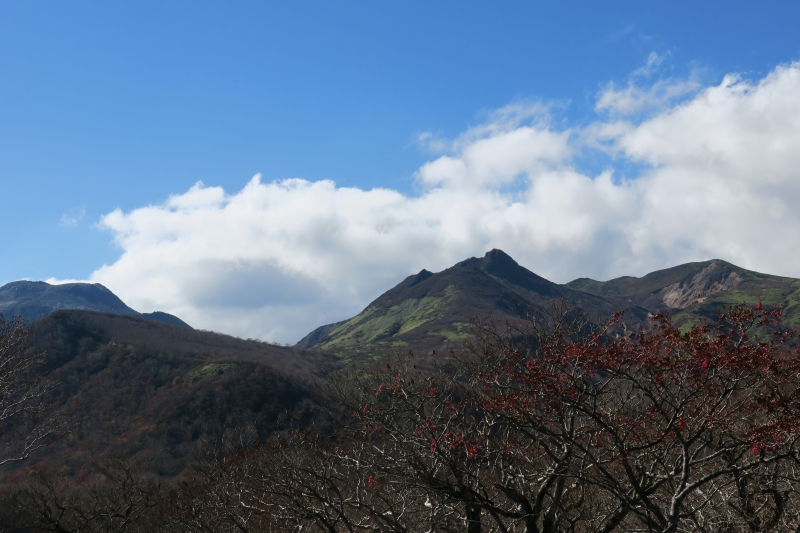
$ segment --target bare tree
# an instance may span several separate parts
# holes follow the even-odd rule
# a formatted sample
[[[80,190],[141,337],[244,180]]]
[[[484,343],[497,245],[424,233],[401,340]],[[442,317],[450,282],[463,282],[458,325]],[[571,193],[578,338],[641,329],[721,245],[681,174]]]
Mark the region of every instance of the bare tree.
[[[780,310],[769,311],[761,307],[735,306],[721,315],[721,327],[696,326],[683,333],[665,316],[654,317],[652,329],[627,333],[619,314],[605,324],[593,326],[569,310],[552,314],[548,320],[504,336],[493,324],[477,331],[483,342],[475,346],[474,357],[463,361],[450,372],[427,373],[401,365],[389,365],[385,372],[366,374],[351,395],[340,402],[354,414],[349,436],[365,450],[361,463],[388,480],[434,493],[437,502],[458,506],[467,533],[486,530],[511,531],[520,527],[527,532],[638,530],[668,532],[695,529],[765,531],[797,526],[795,468],[800,446],[800,358],[784,344],[792,333],[779,329]],[[765,340],[750,337],[759,331]],[[527,336],[529,347],[518,341]]]
[[[17,519],[17,526],[39,531],[49,531],[63,533],[122,533],[155,532],[163,530],[164,505],[166,494],[159,482],[147,476],[139,474],[122,459],[112,459],[107,464],[97,467],[89,479],[77,483],[52,472],[35,471],[11,497],[10,502]]]
[[[384,483],[368,465],[359,446],[346,439],[337,439],[291,430],[274,436],[264,445],[240,446],[241,440],[230,447],[230,441],[222,446],[229,450],[221,455],[219,447],[208,446],[201,454],[192,477],[170,502],[170,508],[174,509],[175,531],[197,532],[226,531],[248,533],[267,531],[313,531],[330,532],[381,531],[405,533],[422,530],[419,525],[429,513],[424,496],[403,484]]]
[[[800,440],[798,400],[800,359],[783,344],[791,333],[779,329],[780,310],[768,311],[758,307],[737,306],[720,315],[721,327],[696,326],[683,333],[664,316],[654,317],[652,330],[626,333],[619,314],[603,327],[576,332],[573,327],[555,328],[550,334],[536,336],[535,349],[529,350],[497,335],[493,327],[483,331],[478,363],[471,375],[487,415],[494,418],[514,436],[514,442],[535,444],[544,454],[558,459],[568,486],[593,492],[594,518],[581,517],[581,531],[641,530],[666,532],[704,528],[709,531],[743,530],[764,531],[798,526],[795,516],[787,511],[798,480],[792,474]],[[562,531],[576,528],[561,508],[560,521],[527,525],[526,531]],[[527,501],[539,496],[538,487],[529,487]],[[749,338],[758,331],[767,338],[762,341]]]
[[[44,352],[30,347],[30,328],[26,326],[23,319],[19,316],[7,321],[0,313],[0,435],[2,450],[0,457],[0,466],[27,458],[36,450],[45,445],[49,438],[64,430],[65,423],[46,401],[46,395],[52,386],[52,381],[41,373],[40,367],[44,359]]]
[[[554,307],[549,316],[534,316],[529,325],[500,332],[496,324],[475,324],[479,340],[470,355],[432,370],[415,367],[413,356],[390,361],[384,368],[346,373],[329,380],[324,392],[336,407],[330,413],[337,430],[313,437],[290,431],[262,446],[247,444],[220,456],[216,451],[174,503],[184,531],[233,531],[390,531],[394,532],[433,531],[557,533],[629,531],[774,532],[800,530],[800,356],[785,345],[794,333],[780,329],[781,312],[759,306],[735,306],[720,315],[720,327],[696,326],[682,332],[665,316],[653,317],[652,328],[628,333],[619,314],[604,324],[593,325],[569,309]]]

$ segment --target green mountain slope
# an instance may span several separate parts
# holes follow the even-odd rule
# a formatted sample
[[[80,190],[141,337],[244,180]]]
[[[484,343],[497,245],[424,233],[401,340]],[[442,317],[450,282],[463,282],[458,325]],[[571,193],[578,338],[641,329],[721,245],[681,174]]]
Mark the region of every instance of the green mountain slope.
[[[562,300],[596,318],[605,318],[618,311],[625,311],[628,326],[646,324],[649,313],[669,312],[679,324],[692,324],[704,319],[713,321],[722,306],[744,302],[755,303],[760,297],[765,304],[777,304],[785,307],[788,325],[800,327],[800,280],[756,273],[720,260],[690,263],[654,272],[640,278],[623,277],[604,282],[583,278],[561,285],[549,281],[522,267],[501,250],[492,250],[482,258],[470,258],[436,274],[424,270],[406,279],[371,303],[358,315],[348,320],[318,328],[301,341],[298,346],[332,352],[345,361],[366,356],[379,357],[391,350],[409,349],[424,350],[454,347],[470,336],[469,322],[474,316],[483,319],[491,314],[497,320],[522,318],[522,310],[548,305],[553,299]]]
[[[299,346],[335,352],[341,357],[347,358],[357,355],[378,355],[383,350],[394,348],[432,349],[456,346],[470,336],[470,320],[475,316],[483,318],[490,314],[497,320],[521,318],[528,308],[546,305],[553,299],[563,299],[575,306],[603,316],[621,309],[628,311],[634,320],[644,320],[648,310],[624,300],[591,294],[553,283],[527,270],[502,251],[493,249],[482,258],[470,258],[436,274],[424,270],[408,278],[375,300],[361,313],[349,320],[317,329],[300,342]]]

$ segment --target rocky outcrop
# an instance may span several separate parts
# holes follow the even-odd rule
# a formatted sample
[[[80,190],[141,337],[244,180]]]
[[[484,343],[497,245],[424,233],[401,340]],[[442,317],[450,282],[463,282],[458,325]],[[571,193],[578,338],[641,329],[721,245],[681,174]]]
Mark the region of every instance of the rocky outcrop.
[[[663,288],[660,295],[663,302],[669,307],[675,309],[684,309],[696,303],[701,303],[708,297],[717,293],[734,289],[744,281],[735,271],[720,268],[716,262],[712,262],[687,282],[675,283]]]

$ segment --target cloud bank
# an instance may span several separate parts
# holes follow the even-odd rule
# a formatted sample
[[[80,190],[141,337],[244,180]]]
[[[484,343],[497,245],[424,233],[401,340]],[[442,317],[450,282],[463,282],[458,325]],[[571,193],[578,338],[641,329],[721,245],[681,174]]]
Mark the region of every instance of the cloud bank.
[[[717,86],[702,87],[694,80],[657,81],[648,86],[606,87],[597,98],[598,119],[583,128],[554,128],[546,106],[513,106],[497,112],[484,124],[451,141],[434,141],[443,154],[422,166],[415,175],[420,192],[410,196],[393,190],[338,187],[332,181],[285,180],[263,183],[257,175],[240,191],[231,193],[199,183],[159,205],[109,213],[100,220],[122,250],[120,259],[95,271],[90,278],[107,286],[138,311],[162,310],[176,314],[197,327],[279,342],[294,342],[318,325],[350,317],[402,278],[423,268],[438,270],[498,247],[538,274],[562,283],[583,275],[599,279],[639,274],[689,261],[721,258],[747,268],[800,278],[800,64],[783,65],[755,83],[729,75]],[[591,174],[578,164],[588,154],[603,155],[608,163],[604,170]],[[637,168],[636,175],[624,175],[622,169]]]

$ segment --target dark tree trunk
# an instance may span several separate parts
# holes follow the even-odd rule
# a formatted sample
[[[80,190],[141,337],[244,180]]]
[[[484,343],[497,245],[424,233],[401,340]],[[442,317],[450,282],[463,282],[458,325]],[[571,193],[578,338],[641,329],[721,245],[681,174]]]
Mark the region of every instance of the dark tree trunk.
[[[466,511],[467,533],[481,533],[481,510],[480,506],[470,503],[466,503]]]

